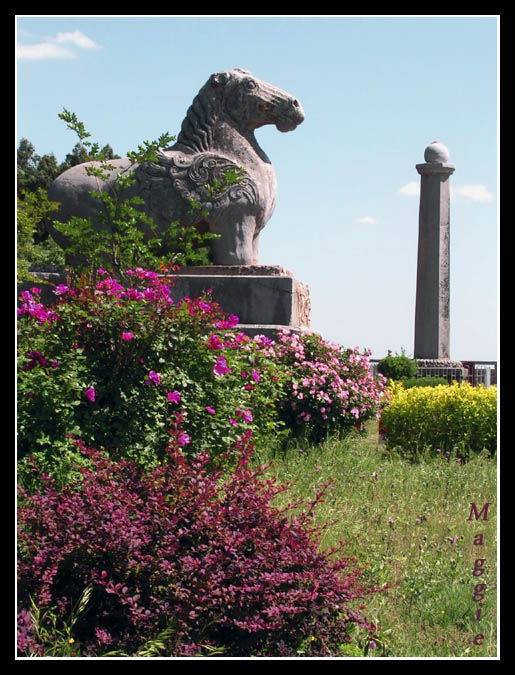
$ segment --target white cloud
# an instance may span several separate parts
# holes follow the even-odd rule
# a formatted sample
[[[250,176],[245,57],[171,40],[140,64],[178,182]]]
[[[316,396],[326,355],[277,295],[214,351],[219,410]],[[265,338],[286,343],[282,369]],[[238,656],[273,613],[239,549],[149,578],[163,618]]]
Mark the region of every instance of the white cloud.
[[[75,58],[75,54],[67,48],[57,44],[47,42],[43,43],[40,43],[28,45],[17,45],[17,57],[23,59],[37,60],[59,58]]]
[[[80,31],[80,30],[76,30],[72,32],[67,32],[63,33],[59,32],[55,38],[49,38],[49,40],[59,43],[71,43],[78,47],[85,48],[98,48],[99,46],[92,39],[85,35]]]
[[[407,196],[418,196],[420,193],[420,182],[414,181],[405,185],[399,189],[400,193]]]
[[[462,198],[477,202],[487,202],[493,200],[493,195],[487,189],[485,185],[481,184],[472,185],[468,184],[460,186],[451,186],[451,197]]]
[[[366,224],[377,224],[378,220],[374,217],[370,216],[366,216],[359,218],[354,218],[355,222]]]
[[[464,199],[476,202],[487,202],[493,200],[493,195],[487,189],[485,185],[481,184],[467,184],[459,186],[450,185],[450,194],[452,199]],[[400,188],[399,192],[406,196],[420,196],[420,183],[413,181]]]
[[[17,46],[17,58],[37,60],[60,58],[76,58],[75,52],[64,46],[66,43],[76,47],[88,49],[99,48],[100,46],[79,30],[71,32],[60,32],[54,37],[47,37],[44,42],[34,44]]]

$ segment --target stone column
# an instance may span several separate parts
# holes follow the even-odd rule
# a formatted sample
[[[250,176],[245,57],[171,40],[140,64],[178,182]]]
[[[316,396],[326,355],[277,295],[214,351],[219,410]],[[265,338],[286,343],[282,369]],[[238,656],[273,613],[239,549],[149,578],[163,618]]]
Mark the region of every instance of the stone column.
[[[449,153],[446,147],[437,140],[426,148],[424,155],[425,163],[415,165],[421,177],[417,274],[414,358],[419,359],[450,359],[450,293],[449,264],[450,206],[449,179],[456,167],[448,163]]]

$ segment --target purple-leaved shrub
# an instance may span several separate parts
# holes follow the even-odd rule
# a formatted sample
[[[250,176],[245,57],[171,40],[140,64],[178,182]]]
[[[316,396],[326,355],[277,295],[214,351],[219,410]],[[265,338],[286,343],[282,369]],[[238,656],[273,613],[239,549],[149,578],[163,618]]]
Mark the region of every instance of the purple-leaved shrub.
[[[75,656],[138,655],[154,644],[154,656],[195,656],[216,653],[231,656],[337,656],[339,646],[351,641],[350,633],[358,626],[372,637],[375,627],[359,614],[357,605],[365,592],[359,582],[359,570],[337,550],[320,551],[319,538],[323,528],[314,522],[315,508],[331,484],[324,484],[310,503],[279,508],[272,504],[275,496],[289,488],[270,479],[266,466],[252,467],[253,445],[248,431],[230,451],[239,458],[234,471],[215,471],[206,452],[187,462],[183,452],[181,416],[169,430],[168,460],[152,472],[125,460],[116,461],[76,440],[79,450],[90,459],[91,468],[81,468],[81,479],[58,488],[50,477],[43,476],[44,488],[32,494],[20,489],[18,553],[19,654],[46,656],[60,635],[67,634]],[[83,612],[71,622],[70,616],[86,587],[90,598]],[[30,619],[37,614],[38,632]]]

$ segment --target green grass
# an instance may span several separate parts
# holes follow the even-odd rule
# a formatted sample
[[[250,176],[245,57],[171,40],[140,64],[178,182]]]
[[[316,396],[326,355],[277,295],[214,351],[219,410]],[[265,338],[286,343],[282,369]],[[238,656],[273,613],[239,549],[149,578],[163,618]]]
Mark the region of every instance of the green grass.
[[[371,423],[366,437],[353,436],[344,440],[330,440],[316,447],[301,446],[284,454],[257,453],[260,462],[273,460],[274,466],[271,470],[280,482],[293,481],[292,488],[280,498],[285,502],[297,497],[310,498],[321,483],[331,477],[336,481],[317,511],[319,522],[338,521],[325,530],[320,546],[325,549],[344,541],[346,554],[355,557],[358,565],[364,568],[363,582],[370,585],[391,585],[388,591],[369,595],[362,613],[381,627],[376,649],[367,651],[368,657],[497,657],[497,587],[496,460],[480,454],[465,462],[432,454],[413,462],[398,453],[389,453],[377,441],[377,423]],[[487,583],[480,621],[476,620],[477,603],[473,602],[474,586],[479,583]],[[490,502],[487,521],[468,520],[471,502],[475,502],[479,511],[485,502]],[[484,557],[486,572],[480,577],[473,576],[474,560]],[[484,546],[474,546],[474,538],[480,532],[484,537]],[[472,639],[481,632],[485,637],[481,646],[475,646]]]

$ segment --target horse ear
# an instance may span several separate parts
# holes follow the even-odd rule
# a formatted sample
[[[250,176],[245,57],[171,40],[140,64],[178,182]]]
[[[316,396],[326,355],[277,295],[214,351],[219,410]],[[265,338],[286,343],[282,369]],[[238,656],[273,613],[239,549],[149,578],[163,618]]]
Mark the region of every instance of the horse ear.
[[[229,78],[228,74],[224,72],[220,72],[222,73],[217,73],[212,75],[210,79],[211,87],[216,88],[224,85],[228,82]]]

